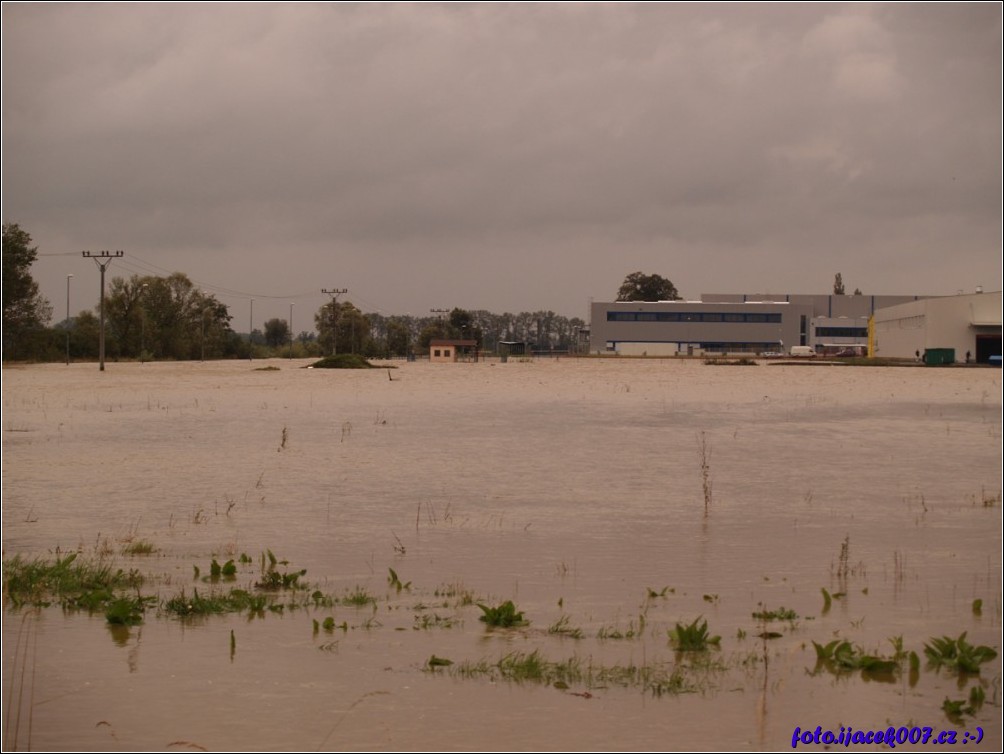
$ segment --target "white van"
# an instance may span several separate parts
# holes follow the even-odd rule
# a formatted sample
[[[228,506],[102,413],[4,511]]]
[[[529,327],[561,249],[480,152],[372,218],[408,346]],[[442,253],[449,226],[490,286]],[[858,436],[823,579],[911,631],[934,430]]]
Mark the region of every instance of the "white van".
[[[809,346],[792,346],[790,350],[789,355],[794,358],[814,358],[816,354],[813,348]]]

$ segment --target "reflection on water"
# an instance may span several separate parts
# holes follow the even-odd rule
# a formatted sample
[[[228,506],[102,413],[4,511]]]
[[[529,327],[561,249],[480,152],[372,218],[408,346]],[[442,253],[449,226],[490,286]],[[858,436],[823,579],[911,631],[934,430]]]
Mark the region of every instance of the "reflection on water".
[[[79,365],[4,369],[3,528],[5,558],[81,551],[148,574],[143,594],[213,593],[223,588],[206,581],[213,558],[239,562],[235,587],[253,591],[269,550],[334,602],[185,621],[149,610],[141,627],[110,628],[100,613],[4,611],[4,689],[18,702],[6,712],[5,743],[35,749],[587,749],[788,748],[794,727],[876,729],[891,725],[952,726],[941,705],[980,686],[999,703],[1000,658],[971,679],[923,667],[915,685],[904,667],[883,680],[860,672],[817,673],[814,644],[845,639],[864,654],[890,657],[895,636],[922,659],[924,643],[943,634],[1001,648],[1001,372],[981,369],[728,368],[687,361],[562,361],[437,365],[401,363],[394,374],[297,369],[285,359],[265,373],[246,363]],[[498,660],[535,652],[554,667],[579,669],[571,684],[499,677]],[[675,654],[668,631],[700,617],[722,641],[707,653]],[[531,622],[524,628],[488,630],[474,601],[495,605],[512,600]],[[1001,745],[1000,715],[988,703],[961,722],[985,730],[984,747]],[[662,671],[688,693],[652,693]],[[703,435],[710,488],[706,518],[699,440]],[[153,545],[153,554],[125,556],[122,549],[139,540]],[[358,608],[338,601],[356,591],[376,597]],[[782,608],[798,617],[779,620],[753,618]],[[432,655],[455,663],[431,670]]]

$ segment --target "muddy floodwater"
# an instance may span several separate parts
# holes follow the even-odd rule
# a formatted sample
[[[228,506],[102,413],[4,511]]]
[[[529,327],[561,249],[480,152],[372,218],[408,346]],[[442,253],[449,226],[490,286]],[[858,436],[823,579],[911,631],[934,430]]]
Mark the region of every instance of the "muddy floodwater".
[[[951,730],[971,750],[999,750],[1002,744],[1000,655],[970,674],[929,662],[924,645],[945,636],[1001,651],[1001,370],[714,365],[697,360],[561,360],[445,365],[397,362],[395,370],[308,370],[298,361],[185,363],[43,365],[3,369],[3,558],[102,560],[144,577],[134,596],[149,597],[141,624],[113,628],[102,609],[16,606],[5,596],[3,619],[4,750],[652,750],[791,749],[794,731],[904,731],[904,739]],[[228,593],[235,589],[270,600],[266,609],[184,617],[166,608],[169,600]],[[707,622],[707,649],[679,652],[669,633]],[[478,618],[509,600],[524,625],[492,629]],[[817,662],[817,647],[844,641],[849,663]],[[296,574],[285,589],[261,590],[266,573]],[[212,560],[237,567],[232,577],[212,578]],[[864,658],[882,660],[881,672],[868,672]]]

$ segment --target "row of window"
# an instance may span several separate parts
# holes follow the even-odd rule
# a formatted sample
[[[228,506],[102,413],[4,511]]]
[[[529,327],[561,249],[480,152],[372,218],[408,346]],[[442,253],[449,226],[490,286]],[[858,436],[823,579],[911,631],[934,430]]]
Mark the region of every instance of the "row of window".
[[[868,327],[817,327],[815,332],[817,337],[834,337],[857,338],[866,338],[868,335]]]
[[[677,345],[681,350],[685,350],[689,347],[703,351],[712,352],[729,352],[733,353],[740,352],[759,353],[777,351],[781,349],[780,343],[776,342],[710,342],[688,343],[678,343]],[[606,346],[608,351],[616,350],[616,345],[614,341],[609,341]]]
[[[637,312],[607,311],[607,322],[677,322],[730,323],[782,323],[782,313],[733,313],[711,312]]]

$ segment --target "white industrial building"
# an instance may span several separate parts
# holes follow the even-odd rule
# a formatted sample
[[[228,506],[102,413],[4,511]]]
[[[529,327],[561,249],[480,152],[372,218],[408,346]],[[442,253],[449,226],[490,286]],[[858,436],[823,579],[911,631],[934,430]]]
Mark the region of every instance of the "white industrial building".
[[[992,355],[1000,355],[1002,338],[1002,293],[998,291],[924,299],[877,310],[874,316],[874,335],[872,356],[889,358],[912,358],[930,351],[954,350],[953,361],[986,363]]]

